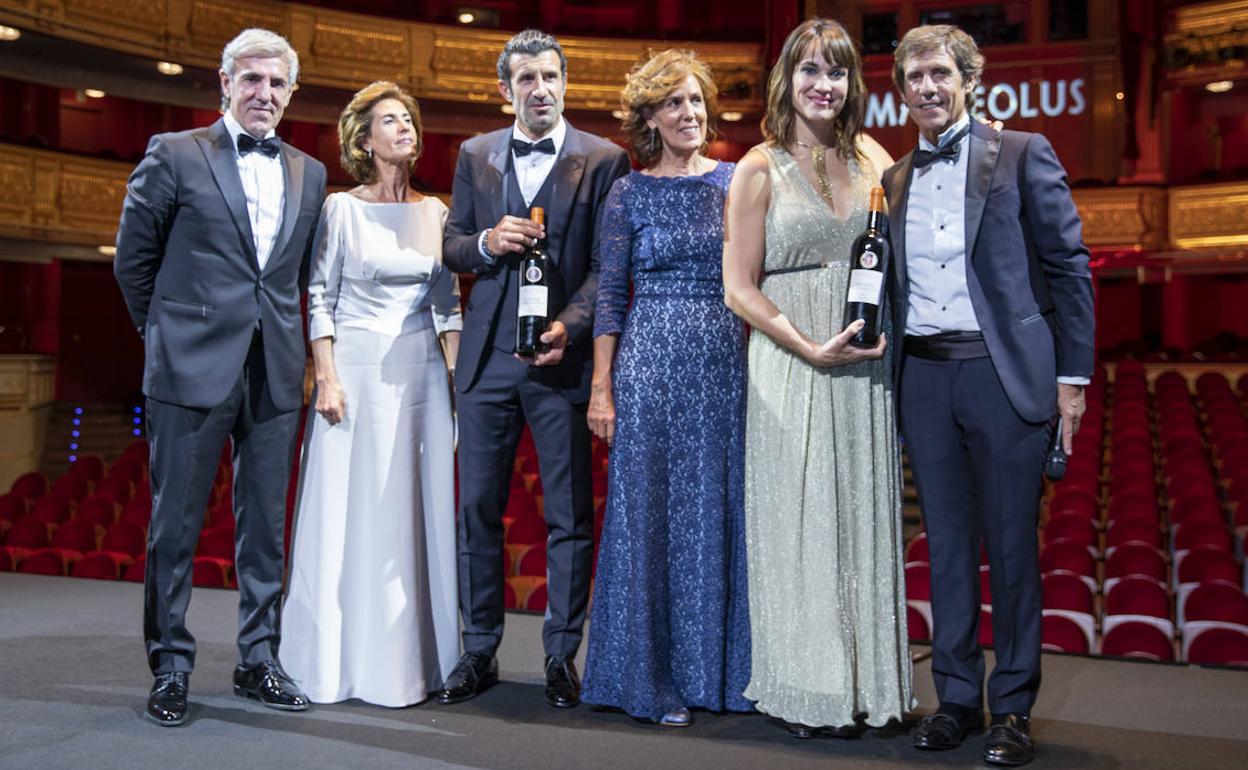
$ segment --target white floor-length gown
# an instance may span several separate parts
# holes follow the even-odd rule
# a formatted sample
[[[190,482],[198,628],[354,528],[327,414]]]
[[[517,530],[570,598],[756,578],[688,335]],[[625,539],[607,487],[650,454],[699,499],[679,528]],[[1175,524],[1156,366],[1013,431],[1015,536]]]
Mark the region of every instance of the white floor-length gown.
[[[453,464],[453,419],[446,364],[437,334],[461,328],[457,277],[442,265],[442,234],[448,208],[432,196],[413,203],[369,204],[346,192],[328,196],[318,230],[309,283],[309,338],[334,337],[334,361],[346,397],[346,417],[334,426],[310,408],[304,442],[288,587],[282,614],[280,658],[287,671],[313,702],[329,703],[354,698],[395,708],[419,702],[438,689],[457,661],[459,646]]]

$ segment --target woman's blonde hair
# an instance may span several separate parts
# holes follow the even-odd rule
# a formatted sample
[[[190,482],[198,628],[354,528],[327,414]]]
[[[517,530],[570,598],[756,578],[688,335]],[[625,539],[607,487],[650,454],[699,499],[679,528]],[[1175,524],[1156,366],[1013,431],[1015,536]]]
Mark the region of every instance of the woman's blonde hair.
[[[835,120],[837,153],[844,160],[864,157],[858,142],[865,118],[867,98],[860,55],[846,30],[839,22],[821,18],[812,18],[795,28],[786,38],[779,56],[769,74],[766,113],[761,124],[762,133],[770,145],[789,148],[794,142],[796,113],[793,103],[792,79],[795,69],[812,48],[818,47],[827,61],[847,69],[848,86],[845,101]]]
[[[362,146],[371,133],[372,109],[381,101],[392,98],[401,102],[411,115],[413,129],[415,133],[415,150],[409,164],[409,175],[423,149],[423,134],[419,108],[415,99],[395,83],[384,81],[375,81],[357,92],[341,113],[338,128],[342,167],[360,184],[369,184],[377,180],[377,169],[369,154]]]
[[[699,151],[704,152],[708,142],[715,138],[717,118],[717,88],[709,66],[689,50],[670,49],[651,55],[649,59],[633,68],[626,78],[626,83],[621,93],[621,106],[625,115],[620,128],[627,137],[636,161],[644,168],[656,164],[662,155],[662,140],[656,130],[650,128],[647,123],[663,100],[692,76],[701,88],[703,101],[707,112],[706,139]]]

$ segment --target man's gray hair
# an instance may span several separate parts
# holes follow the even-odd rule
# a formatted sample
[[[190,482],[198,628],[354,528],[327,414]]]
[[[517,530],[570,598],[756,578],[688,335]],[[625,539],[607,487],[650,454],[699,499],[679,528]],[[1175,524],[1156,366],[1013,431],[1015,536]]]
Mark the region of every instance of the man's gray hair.
[[[563,79],[567,79],[567,61],[563,50],[558,41],[554,36],[536,29],[526,29],[516,34],[507,41],[499,57],[497,64],[497,73],[500,80],[510,85],[511,69],[510,58],[512,54],[520,54],[534,56],[548,50],[554,50],[559,57]]]
[[[257,28],[250,28],[242,31],[224,47],[222,53],[221,68],[231,80],[234,76],[237,60],[248,58],[281,58],[288,68],[289,85],[293,88],[297,82],[299,67],[298,54],[284,37],[267,29]],[[228,109],[228,95],[222,94],[223,109]]]

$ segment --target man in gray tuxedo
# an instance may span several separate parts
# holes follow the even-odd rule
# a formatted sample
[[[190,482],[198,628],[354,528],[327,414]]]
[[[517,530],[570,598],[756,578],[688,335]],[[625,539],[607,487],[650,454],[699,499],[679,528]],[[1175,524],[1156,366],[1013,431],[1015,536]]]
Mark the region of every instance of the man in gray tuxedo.
[[[264,29],[247,29],[224,47],[220,74],[225,115],[209,127],[154,136],[129,181],[118,233],[115,274],[134,322],[145,342],[144,378],[151,457],[150,470],[153,505],[146,556],[144,629],[149,663],[155,678],[145,715],[162,726],[185,721],[189,676],[195,661],[195,642],[184,622],[192,588],[194,552],[224,441],[233,438],[236,568],[239,587],[238,665],[234,673],[234,692],[282,710],[305,710],[308,701],[278,665],[280,601],[284,561],[285,494],[291,471],[306,359],[299,298],[325,191],[326,173],[323,164],[278,140],[274,131],[291,97],[298,74],[298,57],[285,38]]]
[[[567,60],[555,37],[528,29],[509,39],[498,60],[499,92],[515,107],[515,125],[467,140],[459,153],[444,241],[444,260],[452,269],[477,275],[467,306],[456,375],[459,428],[459,572],[464,654],[437,697],[441,704],[472,698],[498,680],[495,653],[504,628],[503,517],[519,437],[526,421],[535,441],[544,491],[549,598],[543,632],[547,703],[560,708],[579,703],[579,680],[572,663],[581,639],[592,568],[592,494],[590,480],[590,437],[586,416],[592,360],[591,339],[598,275],[598,226],[606,195],[614,181],[629,170],[627,153],[608,141],[574,128],[562,117]],[[552,266],[548,272],[550,328],[541,338],[550,348],[530,360],[516,357],[518,254],[542,237]],[[545,207],[545,229],[528,217],[531,206]]]

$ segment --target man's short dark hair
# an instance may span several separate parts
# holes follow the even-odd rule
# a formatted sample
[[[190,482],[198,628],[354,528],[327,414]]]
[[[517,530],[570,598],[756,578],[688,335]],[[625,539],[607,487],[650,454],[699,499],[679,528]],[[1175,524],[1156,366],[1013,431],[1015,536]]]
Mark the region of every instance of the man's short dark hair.
[[[499,57],[497,64],[497,73],[500,80],[510,85],[511,67],[510,60],[511,54],[520,54],[535,56],[547,50],[554,50],[559,57],[563,79],[566,81],[567,71],[567,62],[565,54],[558,41],[554,36],[536,29],[526,29],[516,34],[507,41]]]

